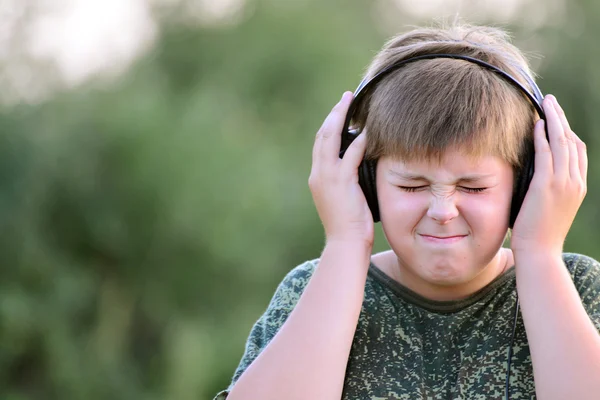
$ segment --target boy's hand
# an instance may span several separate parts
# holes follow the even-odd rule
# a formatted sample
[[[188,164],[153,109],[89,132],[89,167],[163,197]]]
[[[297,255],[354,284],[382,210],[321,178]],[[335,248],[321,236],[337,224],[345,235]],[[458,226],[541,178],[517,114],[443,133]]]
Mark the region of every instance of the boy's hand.
[[[544,129],[544,121],[540,120],[536,124],[534,131],[535,161],[535,170],[533,178],[514,226],[511,241],[511,247],[514,253],[561,256],[564,241],[586,193],[587,167],[587,159],[586,146],[571,129],[563,111],[553,95],[545,96],[543,104],[548,126],[548,142]]]
[[[348,109],[353,97],[352,92],[345,92],[340,101],[332,110],[317,133],[313,150],[311,174],[308,181],[319,216],[324,226],[327,242],[338,241],[357,243],[362,243],[372,246],[374,239],[374,225],[372,215],[358,181],[358,168],[363,158],[366,146],[365,135],[361,134],[354,140],[345,153],[343,159],[339,158],[341,139],[341,134]]]

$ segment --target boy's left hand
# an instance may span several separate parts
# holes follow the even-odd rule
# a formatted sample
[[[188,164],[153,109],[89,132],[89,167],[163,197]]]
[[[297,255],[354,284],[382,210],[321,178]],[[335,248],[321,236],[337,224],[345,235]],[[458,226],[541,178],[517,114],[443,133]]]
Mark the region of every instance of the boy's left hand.
[[[545,132],[543,119],[537,122],[534,129],[534,142],[535,152],[534,175],[515,223],[511,237],[511,247],[514,253],[544,254],[560,257],[565,239],[586,193],[587,169],[588,159],[585,145],[571,129],[564,113],[553,95],[549,95],[544,98],[543,105],[548,126],[548,140]]]

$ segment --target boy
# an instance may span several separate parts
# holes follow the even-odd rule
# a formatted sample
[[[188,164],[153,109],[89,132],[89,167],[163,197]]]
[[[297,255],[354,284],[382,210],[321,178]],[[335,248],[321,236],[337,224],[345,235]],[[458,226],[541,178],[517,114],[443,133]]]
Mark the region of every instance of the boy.
[[[342,130],[353,96],[346,92],[316,134],[309,185],[326,234],[326,245],[319,260],[310,261],[292,270],[278,288],[267,310],[252,329],[243,358],[229,389],[215,399],[534,399],[598,399],[600,392],[600,266],[595,260],[578,254],[562,254],[563,243],[586,191],[587,158],[585,145],[569,127],[567,119],[553,96],[545,96],[538,113],[526,96],[496,73],[466,60],[435,58],[408,63],[380,79],[357,106],[354,122],[362,131],[339,159]],[[396,61],[427,54],[459,54],[482,60],[512,75],[531,91],[525,75],[530,73],[525,59],[500,30],[484,27],[457,26],[446,29],[417,29],[391,39],[373,61],[366,75],[370,78]],[[359,183],[358,171],[364,158],[374,162],[378,212],[390,251],[372,255],[374,217]],[[525,171],[533,140],[535,171],[522,205],[513,202],[518,181]],[[512,230],[510,248],[501,248],[510,226]],[[521,313],[515,314],[519,297]],[[513,222],[511,209],[519,213]]]

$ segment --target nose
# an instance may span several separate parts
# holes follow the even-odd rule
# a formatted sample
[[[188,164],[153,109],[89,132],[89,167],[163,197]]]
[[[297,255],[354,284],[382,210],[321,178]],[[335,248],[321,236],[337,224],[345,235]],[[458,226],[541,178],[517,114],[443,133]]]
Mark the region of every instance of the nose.
[[[456,218],[459,214],[458,210],[456,206],[455,201],[452,196],[434,196],[431,200],[427,213],[428,216],[437,222],[441,224],[445,224]]]

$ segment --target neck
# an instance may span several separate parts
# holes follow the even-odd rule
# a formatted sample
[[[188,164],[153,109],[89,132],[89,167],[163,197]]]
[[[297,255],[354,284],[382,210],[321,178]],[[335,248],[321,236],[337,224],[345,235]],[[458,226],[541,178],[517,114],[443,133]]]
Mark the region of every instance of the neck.
[[[515,263],[510,249],[501,248],[488,265],[470,279],[466,281],[455,284],[437,284],[434,282],[430,282],[415,274],[411,268],[405,268],[393,252],[391,251],[381,254],[380,257],[373,256],[373,262],[389,276],[396,281],[409,289],[426,298],[437,301],[450,301],[463,299],[482,289],[507,270]]]

